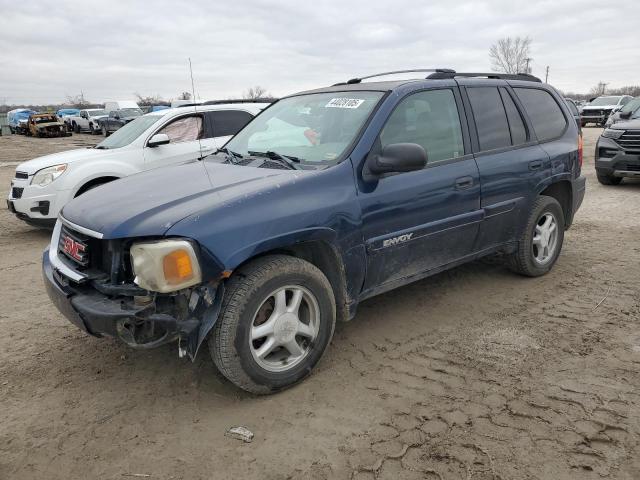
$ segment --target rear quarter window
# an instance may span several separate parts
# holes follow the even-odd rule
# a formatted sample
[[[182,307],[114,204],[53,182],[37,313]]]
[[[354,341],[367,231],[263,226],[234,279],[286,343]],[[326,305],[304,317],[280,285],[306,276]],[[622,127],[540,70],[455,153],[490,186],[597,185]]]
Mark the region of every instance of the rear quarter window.
[[[548,141],[557,138],[563,134],[567,126],[567,121],[560,107],[552,95],[548,92],[542,89],[515,87],[514,90],[522,103],[527,113],[537,137],[540,142]]]

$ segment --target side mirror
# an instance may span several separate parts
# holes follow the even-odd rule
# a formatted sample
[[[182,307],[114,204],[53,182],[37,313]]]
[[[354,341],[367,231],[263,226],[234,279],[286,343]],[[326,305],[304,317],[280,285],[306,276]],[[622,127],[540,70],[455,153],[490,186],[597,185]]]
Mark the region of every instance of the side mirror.
[[[631,118],[632,112],[630,111],[626,111],[628,112],[621,112],[619,113],[619,117],[622,119],[627,119]]]
[[[165,134],[154,134],[156,135],[152,136],[150,140],[148,141],[147,146],[152,148],[155,147],[162,145],[169,144],[170,142],[170,138]]]
[[[120,116],[116,114],[115,116],[114,114],[114,119],[115,119],[119,120],[120,118]]]
[[[422,146],[414,143],[397,143],[385,146],[380,155],[374,155],[367,159],[366,166],[370,174],[377,176],[389,173],[395,173],[408,172],[423,169],[427,163],[427,153]]]

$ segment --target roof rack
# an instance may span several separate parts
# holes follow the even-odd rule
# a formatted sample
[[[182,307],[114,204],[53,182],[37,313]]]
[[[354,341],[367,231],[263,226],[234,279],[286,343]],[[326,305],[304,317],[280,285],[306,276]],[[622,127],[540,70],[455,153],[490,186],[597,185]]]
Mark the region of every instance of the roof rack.
[[[520,80],[538,82],[543,82],[540,78],[527,73],[522,73],[512,74],[492,72],[490,73],[481,73],[459,72],[451,71],[453,72],[435,72],[426,77],[428,79],[449,79],[459,77],[485,77],[491,79]]]
[[[455,73],[455,71],[450,69],[444,68],[439,69],[414,69],[393,71],[380,73],[357,78],[353,78],[345,82],[341,82],[334,85],[334,86],[350,84],[357,84],[366,79],[383,76],[398,74],[420,72],[424,72],[441,73],[446,74]]]
[[[262,97],[264,98],[246,99],[240,99],[218,100],[213,100],[204,102],[203,105],[231,104],[250,103],[272,103],[278,100],[278,98],[272,97]]]
[[[414,69],[393,71],[380,73],[357,78],[353,78],[345,82],[336,83],[333,86],[356,84],[360,84],[363,80],[377,77],[398,74],[421,72],[422,73],[426,72],[431,73],[425,79],[452,79],[458,77],[484,77],[492,79],[519,80],[542,82],[540,78],[534,76],[526,73],[511,74],[491,72],[492,73],[478,73],[456,72],[455,70],[447,68],[438,68],[436,69]]]

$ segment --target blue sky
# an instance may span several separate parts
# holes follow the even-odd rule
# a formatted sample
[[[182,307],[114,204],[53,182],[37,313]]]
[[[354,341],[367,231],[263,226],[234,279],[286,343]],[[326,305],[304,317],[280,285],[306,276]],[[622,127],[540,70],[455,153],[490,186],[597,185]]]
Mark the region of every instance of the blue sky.
[[[306,2],[277,0],[217,1],[124,1],[90,2],[82,1],[0,0],[0,103],[54,103],[83,91],[86,98],[97,103],[112,99],[131,99],[134,92],[171,98],[191,88],[187,57],[192,58],[197,94],[203,99],[238,97],[250,86],[260,85],[276,96],[312,88],[375,72],[408,68],[450,67],[460,71],[489,71],[488,49],[499,37],[520,35],[532,37],[532,73],[544,77],[545,66],[550,65],[550,83],[563,90],[586,92],[601,80],[613,87],[640,83],[640,65],[638,51],[640,4],[637,0],[609,2],[587,0],[543,1],[494,0],[476,1],[326,1]]]

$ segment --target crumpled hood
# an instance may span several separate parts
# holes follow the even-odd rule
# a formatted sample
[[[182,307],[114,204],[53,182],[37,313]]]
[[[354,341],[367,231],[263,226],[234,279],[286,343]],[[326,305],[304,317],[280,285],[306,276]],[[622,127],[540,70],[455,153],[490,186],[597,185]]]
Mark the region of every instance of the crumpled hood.
[[[112,155],[116,155],[122,149],[116,149],[106,150],[91,148],[86,148],[82,149],[78,149],[61,152],[40,157],[19,164],[15,170],[25,172],[31,175],[40,169],[55,165],[66,163],[67,164],[82,160],[87,160],[102,159]]]
[[[64,123],[58,122],[49,122],[45,123],[40,123],[36,125],[37,128],[41,128],[45,127],[56,126],[64,127]]]
[[[91,190],[70,202],[61,210],[64,218],[83,227],[102,233],[105,238],[117,238],[162,235],[180,220],[204,210],[208,211],[232,201],[296,178],[302,172],[289,170],[278,170],[220,164],[208,161],[196,161],[191,163],[157,169],[126,177]]]

